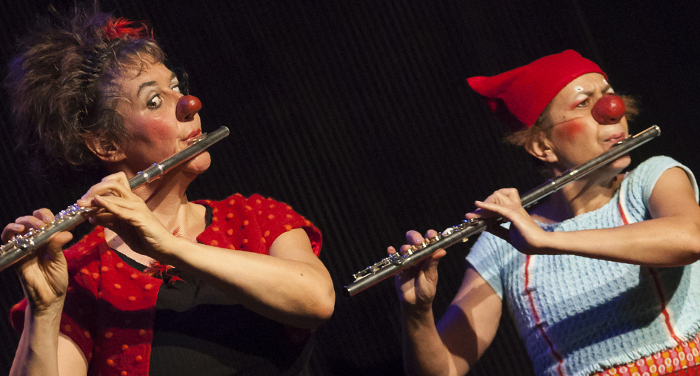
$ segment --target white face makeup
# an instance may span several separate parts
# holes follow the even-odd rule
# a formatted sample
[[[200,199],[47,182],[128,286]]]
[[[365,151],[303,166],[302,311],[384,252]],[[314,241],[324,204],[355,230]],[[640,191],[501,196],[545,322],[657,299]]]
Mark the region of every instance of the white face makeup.
[[[574,104],[578,107],[589,107],[589,110],[600,96],[610,94],[614,94],[614,91],[604,78],[599,81],[598,85],[589,84],[585,87],[581,85],[577,85],[568,90],[572,98],[570,104]],[[560,93],[564,92],[564,88]],[[598,95],[597,90],[601,95]]]
[[[177,153],[189,145],[189,140],[201,134],[200,116],[195,113],[192,120],[182,122],[177,119],[176,110],[178,100],[183,96],[179,90],[177,79],[171,71],[162,64],[146,64],[139,74],[131,78],[124,79],[120,84],[126,100],[121,100],[117,106],[117,110],[121,113],[124,119],[124,124],[129,135],[127,142],[122,147],[125,158],[123,167],[127,175],[138,172]],[[189,167],[196,167],[197,172],[207,169],[210,161],[206,151],[186,164],[180,169],[184,171]],[[200,167],[195,166],[197,161],[202,162]]]

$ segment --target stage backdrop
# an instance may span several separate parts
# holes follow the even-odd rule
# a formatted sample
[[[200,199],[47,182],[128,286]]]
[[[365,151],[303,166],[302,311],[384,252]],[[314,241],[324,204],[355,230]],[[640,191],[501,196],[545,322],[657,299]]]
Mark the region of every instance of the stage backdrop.
[[[220,199],[236,191],[246,195],[256,192],[287,202],[321,228],[325,237],[321,258],[332,274],[338,298],[332,319],[316,331],[317,347],[312,363],[315,375],[401,375],[400,331],[397,298],[390,280],[348,299],[341,293],[354,273],[384,257],[387,245],[401,245],[407,230],[443,229],[459,222],[477,200],[502,187],[531,188],[542,182],[523,153],[500,142],[505,129],[493,118],[480,98],[468,88],[465,79],[473,75],[491,75],[570,48],[599,63],[618,92],[638,96],[642,112],[630,130],[635,133],[655,123],[662,127],[662,137],[633,154],[636,163],[654,154],[668,154],[700,172],[694,144],[700,134],[698,121],[698,2],[630,2],[561,0],[557,1],[280,1],[262,0],[154,1],[102,1],[102,8],[123,17],[150,20],[172,63],[184,67],[189,74],[191,90],[203,103],[201,114],[205,132],[226,124],[232,136],[210,149],[214,162],[210,170],[194,182],[188,197]],[[14,151],[5,91],[0,102],[0,225],[43,206],[57,211],[76,201],[92,183],[66,176],[46,184],[33,183]],[[472,375],[529,375],[531,367],[512,327],[505,320],[496,340]],[[46,0],[3,1],[0,7],[0,59],[3,76],[15,42],[47,7]],[[23,296],[14,271],[0,273],[0,375],[8,372],[18,338],[6,320],[10,307]],[[452,247],[441,265],[436,315],[440,317],[460,284],[470,243]]]

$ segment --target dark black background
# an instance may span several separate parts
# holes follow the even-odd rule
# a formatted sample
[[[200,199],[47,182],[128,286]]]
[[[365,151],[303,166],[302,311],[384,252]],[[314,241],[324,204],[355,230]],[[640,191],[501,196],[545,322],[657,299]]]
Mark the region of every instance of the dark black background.
[[[192,93],[201,99],[204,131],[227,125],[232,136],[212,148],[213,167],[193,184],[188,197],[220,199],[234,192],[259,193],[288,203],[323,229],[324,245],[321,258],[332,274],[338,296],[334,317],[317,331],[318,345],[312,365],[316,375],[401,375],[397,299],[391,282],[386,281],[350,299],[343,297],[342,287],[350,282],[352,274],[384,257],[386,245],[401,245],[407,229],[441,229],[456,224],[474,203],[497,188],[513,186],[524,191],[542,182],[523,153],[499,141],[505,131],[466,84],[467,76],[491,75],[570,48],[597,62],[608,74],[616,92],[638,96],[642,112],[630,130],[633,134],[655,123],[662,128],[662,137],[632,154],[636,163],[654,154],[667,154],[700,172],[694,141],[698,139],[698,67],[700,33],[696,24],[700,9],[698,2],[574,0],[548,1],[523,0],[485,1],[283,1],[261,0],[161,1],[101,1],[103,9],[135,20],[149,19],[170,60],[189,71]],[[0,225],[39,207],[61,210],[83,194],[90,184],[66,177],[41,186],[32,182],[14,151],[5,91],[0,99]],[[46,8],[47,0],[4,1],[0,6],[0,58],[3,76],[16,41]],[[475,375],[532,374],[512,329],[503,331],[475,371]],[[22,297],[15,273],[7,269],[0,278],[0,374],[8,373],[18,338],[5,319],[12,305]],[[440,287],[435,306],[440,317],[460,283],[467,246],[453,246],[440,267]]]

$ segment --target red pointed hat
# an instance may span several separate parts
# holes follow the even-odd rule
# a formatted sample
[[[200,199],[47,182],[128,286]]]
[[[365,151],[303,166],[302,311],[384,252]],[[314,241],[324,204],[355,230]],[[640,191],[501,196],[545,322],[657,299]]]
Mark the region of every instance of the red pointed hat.
[[[504,105],[526,128],[531,127],[555,96],[571,81],[586,73],[601,73],[607,80],[607,76],[598,65],[589,60],[584,58],[574,50],[567,50],[560,53],[546,56],[536,60],[529,64],[491,77],[478,76],[467,79],[469,85],[478,93],[484,96],[492,111],[499,112]]]

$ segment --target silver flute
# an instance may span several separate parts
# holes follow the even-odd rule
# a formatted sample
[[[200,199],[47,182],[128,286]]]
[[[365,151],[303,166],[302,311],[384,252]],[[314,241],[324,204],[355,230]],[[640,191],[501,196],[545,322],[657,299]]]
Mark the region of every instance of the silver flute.
[[[358,272],[353,275],[354,281],[345,287],[345,295],[352,296],[405,269],[414,265],[440,249],[444,249],[460,242],[466,242],[469,236],[473,236],[485,230],[489,224],[500,222],[501,218],[482,219],[475,218],[468,220],[464,220],[460,225],[450,227],[433,237],[424,240],[424,242],[413,246],[403,254],[397,252]],[[566,185],[615,160],[660,135],[660,128],[655,125],[635,135],[628,137],[616,144],[613,148],[590,160],[549,180],[532,190],[521,196],[522,207],[528,208],[547,196],[557,191]]]
[[[56,233],[69,230],[88,219],[94,208],[86,208],[73,204],[56,215],[54,220],[39,229],[32,229],[24,234],[15,236],[0,248],[0,272],[23,259],[43,245]],[[155,163],[129,180],[130,189],[133,190],[146,184],[160,177],[167,172],[198,155],[210,146],[228,136],[230,132],[227,127],[223,126],[210,133],[204,133],[192,140],[186,148],[161,162]]]

